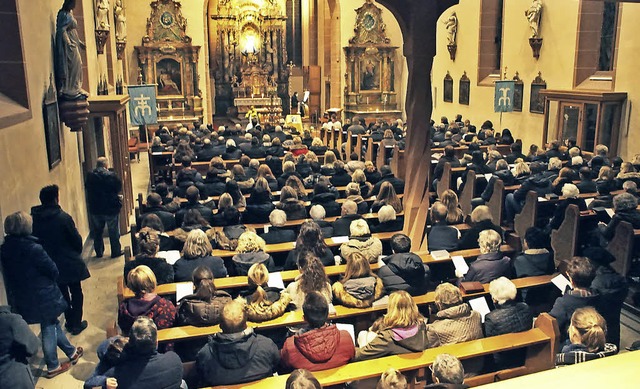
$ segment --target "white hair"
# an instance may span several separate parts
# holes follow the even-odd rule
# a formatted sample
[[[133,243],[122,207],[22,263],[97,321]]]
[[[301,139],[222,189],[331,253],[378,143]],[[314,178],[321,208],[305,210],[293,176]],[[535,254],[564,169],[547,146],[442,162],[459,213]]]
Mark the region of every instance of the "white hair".
[[[502,305],[509,301],[514,300],[517,294],[517,289],[514,283],[505,277],[503,276],[490,282],[489,289],[492,299],[500,305]]]
[[[495,230],[489,229],[480,232],[478,240],[479,247],[482,254],[490,253],[499,251],[500,246],[502,239],[500,235]]]
[[[228,139],[226,142],[226,147],[235,147],[236,145],[234,140],[232,139]]]
[[[282,226],[286,223],[287,219],[286,213],[282,210],[278,209],[275,209],[270,213],[269,218],[270,224],[277,227],[281,227]]]
[[[357,219],[353,221],[352,221],[350,225],[350,236],[357,237],[365,236],[370,234],[370,230],[368,225],[366,221],[363,219]]]
[[[380,223],[396,220],[396,213],[393,207],[389,205],[384,205],[379,209],[378,214],[378,219]]]
[[[282,126],[278,125],[275,126],[275,131],[278,132],[282,132],[283,129]]]
[[[571,160],[571,165],[574,166],[578,166],[583,164],[583,158],[580,156],[573,156]]]
[[[579,194],[579,190],[576,185],[575,185],[571,183],[567,183],[563,185],[562,190],[562,194],[564,197],[571,198],[577,198]]]
[[[314,220],[322,220],[326,217],[326,212],[323,206],[319,204],[318,204],[311,206],[309,213],[310,217]]]
[[[562,168],[562,162],[559,158],[555,157],[553,157],[549,159],[548,166],[548,170],[551,170],[558,169]]]

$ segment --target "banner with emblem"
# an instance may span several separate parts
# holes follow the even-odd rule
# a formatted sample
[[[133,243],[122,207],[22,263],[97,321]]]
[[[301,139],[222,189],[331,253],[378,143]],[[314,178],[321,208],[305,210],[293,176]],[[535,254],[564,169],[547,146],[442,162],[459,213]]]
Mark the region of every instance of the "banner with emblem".
[[[140,125],[157,124],[156,85],[131,85],[127,87],[130,98],[129,105],[130,119],[131,125]]]
[[[514,107],[514,103],[515,81],[511,80],[506,80],[502,81],[495,81],[494,106],[494,112],[512,112]]]

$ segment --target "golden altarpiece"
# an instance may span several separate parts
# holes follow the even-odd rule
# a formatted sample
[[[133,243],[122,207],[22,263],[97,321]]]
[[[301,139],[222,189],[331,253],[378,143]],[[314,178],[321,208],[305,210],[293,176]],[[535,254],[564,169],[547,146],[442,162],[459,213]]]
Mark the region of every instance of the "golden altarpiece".
[[[186,35],[187,21],[182,15],[180,2],[175,0],[157,0],[150,3],[151,13],[147,21],[147,30],[140,46],[134,46],[139,61],[141,82],[145,84],[157,84],[158,121],[160,125],[167,125],[178,123],[189,123],[203,120],[202,94],[198,86],[199,77],[198,72],[198,63],[200,46],[192,46],[192,39]]]
[[[346,60],[345,113],[347,118],[358,116],[386,118],[397,118],[402,113],[398,110],[397,95],[395,87],[395,73],[396,51],[398,47],[392,46],[385,32],[386,26],[382,18],[381,9],[374,5],[372,0],[367,0],[362,6],[355,11],[357,15],[354,30],[355,34],[349,41],[349,45],[344,48]]]
[[[279,0],[219,0],[217,14],[211,16],[215,26],[216,47],[210,56],[213,63],[212,67],[215,84],[215,98],[216,114],[244,117],[253,106],[263,121],[272,121],[280,118],[283,112],[288,114],[289,98],[288,92],[289,70],[287,64],[286,41],[286,17]]]

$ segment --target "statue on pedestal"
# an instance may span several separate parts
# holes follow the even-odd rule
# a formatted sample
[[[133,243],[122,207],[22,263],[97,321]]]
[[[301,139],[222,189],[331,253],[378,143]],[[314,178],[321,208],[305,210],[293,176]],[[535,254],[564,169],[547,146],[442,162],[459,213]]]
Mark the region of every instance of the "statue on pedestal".
[[[126,18],[125,11],[122,4],[122,0],[116,0],[114,7],[114,13],[115,33],[116,41],[121,42],[126,41],[127,34],[126,23]]]
[[[82,65],[82,61],[80,53],[80,48],[86,49],[85,44],[79,38],[77,32],[77,22],[73,15],[73,8],[75,8],[76,0],[65,0],[62,7],[57,14],[56,25],[56,33],[54,58],[56,78],[56,85],[60,95],[64,98],[70,100],[74,100],[88,97],[88,93],[82,89],[83,80]]]
[[[445,27],[447,30],[448,35],[447,36],[448,41],[448,45],[456,45],[458,21],[457,17],[456,12],[452,12],[450,16],[444,21]]]
[[[110,8],[109,0],[99,0],[97,5],[96,16],[96,30],[110,30],[109,18],[108,16]]]
[[[541,0],[534,0],[528,10],[525,11],[525,15],[527,19],[532,33],[531,38],[539,38],[539,30],[542,10],[543,6]]]

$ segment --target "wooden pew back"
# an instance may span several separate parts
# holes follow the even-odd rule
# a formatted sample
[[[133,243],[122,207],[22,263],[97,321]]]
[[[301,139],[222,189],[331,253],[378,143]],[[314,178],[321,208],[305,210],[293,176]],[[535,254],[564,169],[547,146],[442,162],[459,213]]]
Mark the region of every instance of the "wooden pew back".
[[[474,197],[474,193],[476,185],[476,172],[470,169],[467,173],[467,177],[465,181],[465,186],[460,194],[459,199],[460,206],[463,211],[464,215],[470,215],[473,209],[471,202]],[[499,221],[494,220],[495,224],[499,224]]]
[[[554,260],[556,268],[563,260],[567,260],[573,257],[576,253],[578,238],[578,234],[580,219],[580,212],[578,206],[572,204],[567,207],[562,225],[556,230],[552,230],[551,235],[551,244],[554,251]]]

